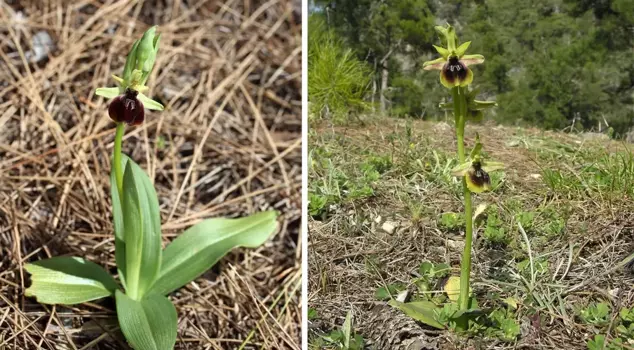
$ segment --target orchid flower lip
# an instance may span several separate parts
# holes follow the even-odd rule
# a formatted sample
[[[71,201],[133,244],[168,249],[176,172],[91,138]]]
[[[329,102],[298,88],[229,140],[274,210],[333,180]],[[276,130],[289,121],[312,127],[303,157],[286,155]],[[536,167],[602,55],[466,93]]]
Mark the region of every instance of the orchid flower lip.
[[[471,192],[480,193],[486,191],[490,189],[490,177],[488,173],[483,169],[482,169],[480,161],[476,159],[472,164],[471,168],[467,172],[465,175],[465,179],[467,183],[467,185]]]
[[[111,101],[108,107],[108,112],[111,119],[118,123],[125,123],[129,125],[139,125],[143,123],[145,113],[143,104],[137,97],[139,92],[133,89],[127,88],[123,94],[116,97]]]

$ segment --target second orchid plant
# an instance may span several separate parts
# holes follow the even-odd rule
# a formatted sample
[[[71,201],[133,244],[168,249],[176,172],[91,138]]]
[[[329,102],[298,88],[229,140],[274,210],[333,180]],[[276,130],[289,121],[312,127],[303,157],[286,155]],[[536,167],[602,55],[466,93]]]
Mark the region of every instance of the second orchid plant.
[[[503,164],[484,159],[481,154],[483,146],[477,134],[474,147],[468,155],[465,151],[465,128],[467,121],[481,121],[483,117],[483,110],[496,106],[496,102],[475,100],[477,90],[470,87],[474,79],[474,73],[468,66],[484,63],[484,56],[477,54],[465,54],[471,42],[465,42],[459,45],[455,30],[451,25],[435,27],[447,47],[433,46],[442,57],[423,63],[424,70],[440,70],[440,81],[443,86],[450,90],[453,102],[440,104],[440,108],[452,111],[455,118],[455,129],[457,142],[458,164],[452,171],[452,175],[462,179],[463,195],[465,211],[465,244],[460,267],[460,276],[451,276],[444,287],[452,302],[441,306],[430,302],[422,301],[407,303],[392,301],[391,304],[401,309],[415,319],[438,328],[445,328],[441,319],[466,326],[468,314],[477,309],[477,303],[470,293],[471,256],[473,233],[472,193],[480,193],[491,189],[489,173],[503,169]]]
[[[158,50],[160,35],[156,34],[156,26],[145,31],[142,38],[134,43],[127,57],[122,77],[113,76],[118,83],[117,87],[97,89],[96,94],[111,99],[108,109],[109,116],[116,124],[112,170],[110,176],[114,227],[115,257],[120,284],[98,264],[79,257],[59,256],[30,263],[24,266],[31,275],[32,284],[24,294],[37,298],[40,303],[73,305],[107,297],[115,297],[117,316],[122,333],[133,348],[139,350],[165,350],[174,348],[177,332],[177,315],[175,307],[166,296],[198,277],[210,268],[231,249],[240,246],[253,248],[261,245],[277,230],[276,211],[268,211],[237,219],[216,218],[205,220],[191,227],[162,250],[160,206],[153,184],[141,167],[122,153],[122,143],[126,126],[142,125],[146,116],[144,108],[162,111],[164,106],[142,94],[149,89],[145,84],[153,68]]]

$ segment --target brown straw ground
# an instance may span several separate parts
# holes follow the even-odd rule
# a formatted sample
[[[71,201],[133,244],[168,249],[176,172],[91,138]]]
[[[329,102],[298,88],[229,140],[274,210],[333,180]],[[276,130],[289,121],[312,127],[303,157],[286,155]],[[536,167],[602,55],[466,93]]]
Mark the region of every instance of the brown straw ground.
[[[431,330],[375,297],[377,288],[400,283],[415,292],[414,278],[419,277],[418,268],[423,261],[449,264],[457,276],[464,244],[463,227],[450,229],[442,225],[441,214],[463,212],[461,189],[448,173],[447,160],[455,158],[455,138],[450,124],[416,120],[411,123],[397,118],[367,118],[366,124],[334,127],[324,122],[311,124],[308,137],[310,154],[309,193],[316,195],[342,195],[344,199],[327,206],[328,215],[308,219],[308,277],[309,283],[308,306],[314,316],[308,323],[309,344],[319,344],[320,336],[341,328],[348,311],[354,315],[353,330],[378,349],[587,349],[586,342],[597,334],[608,334],[614,339],[620,309],[634,307],[634,272],[629,268],[615,266],[634,251],[634,203],[631,197],[633,183],[624,183],[620,190],[610,190],[614,183],[606,181],[600,191],[596,186],[601,179],[632,179],[634,168],[632,146],[621,142],[592,138],[592,134],[577,135],[527,128],[469,124],[466,133],[466,148],[470,151],[479,132],[487,156],[506,165],[502,185],[492,192],[474,195],[474,207],[488,203],[489,209],[476,220],[472,267],[472,287],[482,310],[505,310],[503,300],[510,297],[517,300],[517,307],[510,315],[520,326],[520,335],[511,342],[480,334],[461,337],[450,331]],[[494,244],[486,237],[484,217],[496,212],[506,230],[508,243]],[[579,316],[580,310],[599,302],[608,303],[610,312],[606,325],[584,322]],[[370,180],[361,173],[369,164],[380,164],[381,156],[393,161],[378,179]],[[514,216],[521,212],[531,212],[535,215],[524,239]],[[560,170],[566,180],[553,189],[546,185],[544,169]],[[371,196],[351,198],[357,183],[367,184],[374,190]],[[520,270],[519,261],[540,263],[541,271]],[[587,172],[590,167],[619,170],[592,177]],[[566,218],[560,231],[552,230],[559,218]],[[622,156],[608,168],[604,158]],[[441,286],[432,285],[433,290],[442,290]],[[627,343],[624,349],[632,349],[632,343]],[[421,347],[411,345],[415,339]],[[530,241],[531,255],[526,251]]]
[[[128,348],[117,326],[112,298],[71,306],[42,305],[23,295],[30,282],[23,265],[39,259],[62,255],[81,256],[115,271],[109,176],[115,126],[106,115],[106,100],[93,94],[98,86],[115,86],[110,74],[120,75],[130,46],[150,25],[160,25],[161,48],[149,83],[149,95],[167,105],[164,112],[147,112],[143,126],[127,129],[123,150],[144,168],[155,183],[161,210],[164,244],[202,218],[237,217],[272,208],[280,211],[279,230],[268,243],[257,249],[236,249],[220,261],[213,269],[170,296],[179,311],[177,349],[300,349],[301,249],[299,229],[301,198],[301,24],[296,2],[288,0],[166,1],[0,1],[0,8],[0,349],[123,349]],[[33,37],[42,30],[52,38],[52,46],[41,61],[32,63]]]

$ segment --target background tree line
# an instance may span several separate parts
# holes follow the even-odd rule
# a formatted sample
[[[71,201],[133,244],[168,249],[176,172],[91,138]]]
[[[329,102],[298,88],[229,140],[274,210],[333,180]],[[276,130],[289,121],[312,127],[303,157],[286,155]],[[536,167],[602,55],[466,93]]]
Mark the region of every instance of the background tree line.
[[[473,66],[482,98],[493,98],[500,103],[493,116],[500,123],[537,126],[552,129],[565,129],[574,125],[576,130],[607,129],[608,124],[619,134],[625,134],[634,124],[634,0],[536,0],[532,1],[488,0],[473,1],[461,0],[315,0],[310,3],[309,36],[309,97],[313,118],[327,116],[343,120],[367,107],[385,115],[433,119],[446,118],[436,106],[447,94],[437,82],[438,74],[422,71],[422,62],[438,57],[432,46],[438,39],[433,27],[447,22],[455,26],[461,41],[473,41],[469,52],[483,54],[486,58],[485,64]],[[338,106],[333,106],[329,99],[332,95],[339,96]],[[330,56],[330,63],[324,64],[322,55]]]

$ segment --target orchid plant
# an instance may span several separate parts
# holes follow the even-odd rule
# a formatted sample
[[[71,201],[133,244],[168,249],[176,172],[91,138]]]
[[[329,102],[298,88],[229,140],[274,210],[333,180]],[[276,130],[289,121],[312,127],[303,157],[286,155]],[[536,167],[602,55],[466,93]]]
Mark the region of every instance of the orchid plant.
[[[134,43],[127,57],[122,78],[114,76],[119,86],[97,89],[95,94],[111,99],[108,109],[109,116],[116,124],[112,171],[110,177],[114,225],[115,257],[120,284],[98,264],[79,257],[59,256],[26,264],[25,268],[31,275],[31,285],[25,292],[26,296],[35,297],[39,303],[72,305],[107,297],[115,297],[117,316],[122,333],[133,348],[139,350],[154,350],[173,349],[176,340],[177,316],[175,307],[166,296],[203,274],[230,250],[238,246],[255,248],[263,244],[277,229],[276,211],[268,211],[237,219],[217,218],[205,220],[191,227],[162,250],[160,206],[154,187],[148,176],[133,160],[122,154],[122,142],[126,126],[142,125],[146,116],[144,108],[162,111],[164,106],[143,94],[148,88],[145,84],[153,68],[158,50],[160,37],[153,26],[145,32],[142,38]]]
[[[477,309],[477,303],[471,295],[470,286],[471,257],[473,230],[472,193],[479,193],[490,190],[491,184],[489,173],[503,169],[503,164],[484,159],[481,153],[483,145],[476,133],[475,145],[469,155],[465,154],[464,134],[466,121],[477,122],[483,120],[483,110],[497,106],[494,101],[481,101],[474,99],[479,91],[470,88],[475,75],[469,66],[484,63],[484,56],[477,54],[465,54],[471,42],[465,42],[459,45],[457,36],[453,27],[449,25],[435,27],[447,47],[433,46],[442,57],[423,63],[424,70],[440,70],[440,81],[443,86],[451,90],[452,103],[441,103],[440,108],[453,111],[457,141],[458,164],[452,171],[452,175],[462,179],[463,195],[465,211],[465,247],[462,255],[460,276],[452,276],[447,279],[445,290],[451,302],[441,307],[433,303],[425,301],[406,303],[391,301],[392,305],[398,307],[412,317],[427,324],[440,328],[446,327],[438,320],[448,319],[464,325],[466,316]]]

